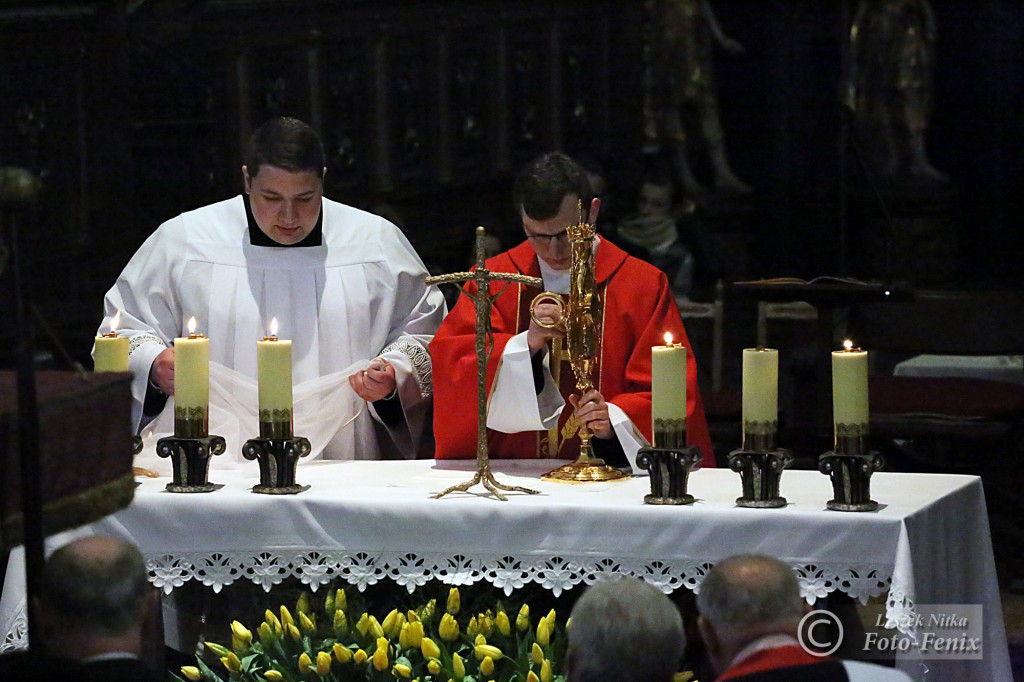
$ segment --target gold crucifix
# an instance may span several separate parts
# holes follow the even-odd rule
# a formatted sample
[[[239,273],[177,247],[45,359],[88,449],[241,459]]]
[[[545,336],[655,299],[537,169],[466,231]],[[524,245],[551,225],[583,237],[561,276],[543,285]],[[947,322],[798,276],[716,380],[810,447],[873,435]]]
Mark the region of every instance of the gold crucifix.
[[[484,487],[502,501],[507,499],[500,491],[514,491],[537,495],[539,491],[517,486],[510,486],[498,483],[490,469],[486,433],[486,369],[489,352],[488,343],[493,351],[493,331],[490,324],[492,303],[507,289],[507,283],[514,282],[541,288],[543,281],[539,278],[511,273],[492,272],[485,267],[485,230],[482,226],[476,228],[476,240],[475,244],[476,266],[472,272],[462,272],[426,277],[426,284],[459,283],[472,280],[476,283],[477,291],[474,295],[462,290],[463,294],[470,296],[474,303],[476,316],[475,328],[478,371],[478,407],[477,472],[470,481],[450,487],[442,492],[432,496],[436,499],[455,491],[465,492],[478,483],[482,483]],[[489,294],[489,284],[493,281],[506,281],[506,286],[493,296]]]

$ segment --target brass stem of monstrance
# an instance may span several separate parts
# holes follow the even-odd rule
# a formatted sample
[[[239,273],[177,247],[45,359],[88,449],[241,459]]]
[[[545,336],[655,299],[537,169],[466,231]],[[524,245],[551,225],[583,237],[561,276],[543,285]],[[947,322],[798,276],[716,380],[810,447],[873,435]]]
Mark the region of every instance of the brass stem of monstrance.
[[[494,297],[489,294],[490,281],[514,282],[536,287],[542,286],[542,279],[511,273],[492,272],[485,268],[485,229],[479,226],[476,230],[476,268],[471,272],[462,272],[425,278],[427,285],[464,282],[472,279],[476,284],[476,294],[471,294],[464,290],[463,294],[470,296],[474,302],[476,317],[475,324],[478,377],[478,405],[477,472],[470,481],[450,487],[432,496],[436,499],[455,491],[466,492],[479,482],[497,498],[503,501],[507,499],[500,491],[514,491],[536,495],[539,491],[522,487],[505,485],[498,482],[490,469],[486,435],[486,372],[489,340],[493,350],[493,336],[490,324],[490,315],[493,301],[505,291],[503,287]]]
[[[597,289],[595,266],[595,227],[583,220],[582,201],[578,205],[578,223],[567,228],[571,249],[569,302],[563,306],[562,321],[565,331],[565,344],[580,396],[594,388],[591,376],[592,367],[598,356],[598,340],[601,336],[602,302]],[[592,456],[590,442],[592,435],[587,427],[581,423],[579,434],[581,440],[580,455],[575,462],[557,468],[542,476],[546,480],[565,482],[585,482],[618,480],[628,477],[623,471],[608,465],[601,459]],[[536,297],[531,305],[531,317],[533,308],[540,300],[553,299],[561,303],[560,296],[551,292],[544,292]],[[553,326],[534,317],[534,321],[543,326]]]

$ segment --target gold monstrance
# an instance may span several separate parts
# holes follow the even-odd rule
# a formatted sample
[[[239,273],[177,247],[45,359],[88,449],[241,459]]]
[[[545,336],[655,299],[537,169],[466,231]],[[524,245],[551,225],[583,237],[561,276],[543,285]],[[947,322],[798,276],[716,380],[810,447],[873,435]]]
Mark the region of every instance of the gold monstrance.
[[[597,288],[595,269],[595,227],[583,220],[581,202],[578,206],[578,223],[567,228],[571,248],[570,289],[568,304],[563,306],[559,296],[551,292],[544,292],[535,297],[531,306],[531,315],[536,323],[550,328],[564,322],[566,348],[577,383],[577,388],[581,396],[593,388],[591,370],[597,360],[599,339],[601,334],[602,304]],[[580,455],[576,461],[557,468],[544,475],[543,479],[564,482],[583,482],[616,480],[625,478],[627,474],[591,455],[591,432],[582,424],[578,433],[581,440]],[[555,324],[533,317],[533,307],[542,300],[551,300],[562,307],[562,319]]]
[[[542,279],[511,273],[492,272],[485,268],[485,229],[477,226],[475,243],[476,267],[472,272],[463,272],[427,277],[425,281],[427,285],[462,282],[469,280],[476,281],[477,294],[462,293],[471,297],[475,304],[476,320],[475,325],[478,372],[478,410],[477,471],[471,481],[453,486],[432,497],[439,498],[453,491],[465,492],[478,483],[482,483],[484,487],[502,501],[507,499],[499,490],[536,494],[540,491],[516,486],[508,486],[498,482],[490,469],[486,435],[486,371],[489,339],[493,351],[493,336],[490,324],[491,308],[494,300],[503,293],[507,285],[492,297],[489,292],[490,281],[515,282],[538,287],[542,286]]]

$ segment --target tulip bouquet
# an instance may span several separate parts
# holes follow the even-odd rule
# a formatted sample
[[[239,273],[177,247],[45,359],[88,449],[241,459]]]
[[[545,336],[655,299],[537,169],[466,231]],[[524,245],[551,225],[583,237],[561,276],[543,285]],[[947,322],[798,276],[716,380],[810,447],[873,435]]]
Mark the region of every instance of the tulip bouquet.
[[[451,587],[444,605],[434,598],[404,612],[395,607],[381,619],[352,603],[344,589],[331,590],[322,603],[315,604],[307,591],[302,594],[292,610],[282,604],[277,612],[268,609],[254,632],[238,621],[231,622],[231,646],[206,641],[204,647],[218,658],[221,666],[208,664],[198,655],[196,666],[182,666],[180,675],[170,675],[179,682],[223,682],[223,673],[230,682],[338,682],[406,679],[430,682],[565,682],[561,669],[566,643],[566,624],[558,625],[555,609],[532,621],[528,603],[509,612],[500,601],[484,611],[462,610],[459,588]]]

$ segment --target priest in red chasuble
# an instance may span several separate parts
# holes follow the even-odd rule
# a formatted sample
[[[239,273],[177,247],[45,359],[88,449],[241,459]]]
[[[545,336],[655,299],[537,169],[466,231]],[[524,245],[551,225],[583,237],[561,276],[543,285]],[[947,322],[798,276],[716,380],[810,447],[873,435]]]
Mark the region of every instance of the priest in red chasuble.
[[[691,350],[666,274],[647,263],[632,257],[603,237],[597,237],[595,263],[597,287],[604,306],[592,390],[581,396],[562,342],[563,331],[540,326],[531,319],[530,303],[542,289],[496,281],[489,284],[492,297],[508,286],[494,302],[491,317],[493,343],[487,363],[488,417],[488,447],[490,458],[544,458],[575,459],[579,453],[578,430],[582,422],[591,430],[593,454],[610,464],[638,472],[636,452],[651,441],[651,347],[663,344],[665,332]],[[516,179],[514,193],[527,239],[515,248],[487,260],[486,267],[493,271],[523,274],[544,279],[544,291],[556,292],[568,301],[571,254],[566,227],[582,220],[594,224],[601,204],[592,194],[586,171],[569,157],[556,151],[542,156],[525,168]],[[431,343],[435,405],[436,459],[474,458],[477,450],[477,359],[475,349],[475,307],[471,297],[462,295]],[[687,443],[701,448],[704,466],[714,466],[714,456],[696,379],[697,369],[692,351],[687,354]],[[549,303],[536,306],[537,317],[558,319],[557,307]],[[477,293],[474,281],[464,287],[471,294]]]

